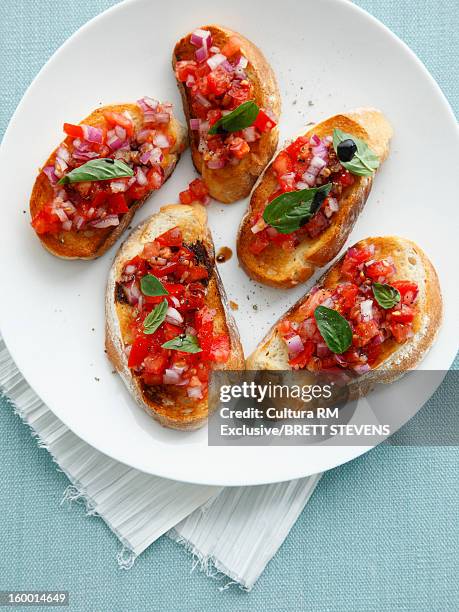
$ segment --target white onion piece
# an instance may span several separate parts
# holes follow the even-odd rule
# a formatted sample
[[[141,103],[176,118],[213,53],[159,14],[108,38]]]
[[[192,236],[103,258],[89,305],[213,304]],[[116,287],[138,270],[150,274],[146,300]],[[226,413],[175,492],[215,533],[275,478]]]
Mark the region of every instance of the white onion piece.
[[[187,393],[188,397],[196,399],[201,399],[203,396],[202,391],[202,387],[200,386],[195,386],[193,387],[188,387],[187,389]]]
[[[168,138],[165,134],[159,132],[154,135],[153,140],[153,144],[161,148],[167,148],[170,146],[170,142]]]
[[[68,219],[67,215],[63,209],[59,208],[55,208],[54,211],[57,216],[62,223],[64,223],[69,220]]]
[[[328,297],[328,298],[324,300],[321,304],[321,305],[326,307],[329,308],[333,308],[334,304],[334,300],[330,297]]]
[[[128,184],[124,181],[119,180],[115,180],[110,182],[110,188],[112,192],[112,193],[116,193],[125,192],[128,188]]]
[[[135,266],[131,264],[127,266],[126,267],[124,271],[126,275],[127,273],[128,275],[133,274],[136,270],[136,266]]]
[[[227,60],[226,56],[220,53],[216,53],[216,54],[210,57],[207,61],[207,63],[211,70],[215,70],[218,66]]]
[[[365,322],[369,321],[373,319],[373,303],[371,299],[367,299],[369,300],[365,300],[360,303],[360,313],[361,311],[362,320]]]
[[[196,81],[195,77],[193,75],[189,74],[186,79],[185,83],[187,87],[191,87]]]
[[[60,145],[56,153],[56,156],[60,158],[66,162],[70,162],[70,153],[65,145]]]
[[[173,307],[168,307],[167,311],[166,312],[166,321],[170,323],[175,325],[183,323],[183,318],[181,314]]]
[[[81,229],[85,222],[84,218],[83,217],[79,215],[75,215],[73,218],[73,223],[76,229],[79,230]]]
[[[244,69],[246,68],[248,64],[248,60],[245,56],[241,55],[237,65],[238,67]]]
[[[142,186],[146,185],[148,181],[146,176],[140,166],[136,167],[136,172],[135,176],[137,183],[141,186]]]
[[[243,136],[246,141],[246,142],[250,143],[251,142],[255,142],[257,139],[257,134],[256,129],[253,125],[242,130]]]
[[[119,219],[117,215],[109,215],[103,219],[91,222],[88,224],[95,228],[106,228],[111,226],[115,226],[119,225]]]
[[[123,141],[125,141],[127,134],[126,130],[122,127],[118,125],[116,125],[114,129],[116,135]]]
[[[174,305],[176,308],[180,306],[180,303],[179,299],[175,296],[171,296],[171,300]]]
[[[267,224],[264,220],[262,216],[251,228],[252,233],[256,234],[263,230],[267,227]]]
[[[181,377],[179,373],[173,369],[166,369],[164,374],[163,377],[163,383],[166,384],[179,384],[181,381]]]

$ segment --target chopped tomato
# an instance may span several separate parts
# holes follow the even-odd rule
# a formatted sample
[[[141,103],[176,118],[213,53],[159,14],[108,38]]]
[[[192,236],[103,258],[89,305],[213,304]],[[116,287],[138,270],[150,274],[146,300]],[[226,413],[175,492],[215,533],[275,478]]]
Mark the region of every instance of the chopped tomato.
[[[348,170],[344,170],[338,175],[337,180],[343,187],[346,187],[352,185],[355,181],[355,177]]]
[[[303,351],[293,358],[289,360],[289,364],[294,367],[304,368],[309,361],[315,349],[315,343],[311,341],[307,341],[304,345]]]
[[[165,232],[156,238],[156,241],[162,246],[182,246],[182,234],[179,228],[175,227]]]
[[[208,271],[205,267],[201,266],[193,266],[189,271],[189,275],[187,279],[189,281],[195,281],[205,279],[209,278],[208,277]]]
[[[196,72],[197,64],[195,61],[191,60],[191,61],[186,60],[184,61],[178,61],[176,64],[175,70],[178,80],[182,82],[186,81],[189,75],[195,76]]]
[[[313,238],[319,235],[324,229],[328,227],[329,223],[327,219],[323,213],[319,210],[311,219],[310,221],[303,226],[309,235]]]
[[[252,87],[248,79],[243,81],[234,81],[227,93],[236,102],[235,106],[239,106],[242,102],[249,100],[252,94]]]
[[[192,203],[193,201],[193,197],[189,189],[188,189],[179,193],[179,197],[180,201],[181,204],[188,205]]]
[[[140,335],[136,339],[132,345],[129,355],[128,362],[128,367],[132,368],[140,366],[149,352],[150,346],[150,340],[146,336]]]
[[[401,323],[392,323],[390,326],[390,330],[398,343],[404,343],[408,338],[412,336],[412,329],[410,325]]]
[[[83,138],[84,136],[83,129],[80,125],[76,125],[68,123],[64,123],[63,128],[64,132],[69,136],[73,138]]]
[[[308,137],[302,136],[298,138],[286,148],[286,152],[292,160],[297,160],[298,156],[304,151],[302,150],[308,147],[309,141]]]
[[[231,36],[227,41],[222,48],[220,52],[228,58],[234,55],[239,52],[241,47],[241,43],[240,39],[236,36]]]
[[[273,169],[277,174],[280,177],[292,171],[293,167],[292,161],[289,155],[285,151],[281,151],[277,156],[272,165]]]
[[[160,247],[159,243],[155,240],[155,241],[147,243],[144,247],[141,256],[146,259],[150,259],[154,258],[158,256],[160,251]]]
[[[365,267],[365,275],[375,281],[383,282],[392,276],[394,270],[394,266],[385,260],[378,260]]]
[[[355,345],[361,347],[366,345],[375,336],[379,333],[379,329],[378,324],[373,320],[368,321],[364,321],[357,324],[354,330],[354,336],[353,341]]]
[[[348,310],[352,308],[355,304],[355,300],[359,290],[358,286],[352,283],[342,284],[337,288],[337,293],[340,304],[344,310]]]
[[[290,330],[291,324],[289,320],[284,319],[278,324],[277,328],[280,334],[283,335],[289,332]]]
[[[395,306],[390,312],[388,316],[389,320],[393,321],[395,323],[409,323],[413,321],[414,317],[414,310],[409,306],[405,304],[400,305],[402,306]]]
[[[418,294],[418,285],[414,282],[401,280],[399,281],[395,281],[391,283],[393,287],[397,289],[400,292],[401,300],[404,304],[410,305],[415,301]]]
[[[269,240],[265,232],[260,232],[254,236],[256,237],[251,241],[249,245],[249,249],[253,254],[257,255],[263,251],[269,244]]]
[[[208,189],[206,185],[202,179],[195,179],[190,183],[189,188],[191,192],[197,200],[201,201],[205,199],[209,193]]]
[[[232,78],[229,72],[227,72],[223,67],[218,67],[208,74],[207,79],[207,87],[208,93],[214,94],[218,96],[224,94],[229,88],[231,84]]]
[[[238,159],[241,159],[250,152],[250,147],[248,143],[244,139],[239,137],[235,137],[229,146],[229,150],[232,155]]]
[[[162,185],[163,181],[163,177],[160,171],[163,170],[156,166],[150,169],[147,173],[148,187],[149,189],[154,190],[159,189]]]
[[[112,214],[120,214],[124,213],[129,212],[129,209],[126,202],[126,199],[123,193],[116,193],[110,195],[108,199],[108,211]]]
[[[264,111],[260,109],[258,114],[253,125],[261,132],[265,132],[269,131],[275,127],[276,122],[269,117]]]
[[[104,116],[106,120],[110,127],[118,125],[126,130],[128,137],[132,137],[134,130],[134,124],[129,118],[124,115],[120,113],[109,111],[104,111]]]
[[[168,359],[166,354],[160,353],[156,353],[145,357],[144,362],[145,371],[150,374],[162,374],[166,368],[168,363]]]
[[[230,352],[230,348],[229,339],[226,334],[220,334],[222,335],[215,336],[212,340],[210,352],[210,357],[217,363],[225,363],[228,359]]]

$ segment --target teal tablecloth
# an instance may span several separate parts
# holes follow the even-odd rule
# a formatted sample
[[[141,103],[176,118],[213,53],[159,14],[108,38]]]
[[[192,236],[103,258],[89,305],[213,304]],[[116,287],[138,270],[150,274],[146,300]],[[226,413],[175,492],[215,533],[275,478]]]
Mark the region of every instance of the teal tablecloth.
[[[324,476],[316,492],[276,557],[272,561],[250,595],[234,588],[219,593],[216,583],[197,571],[190,575],[191,560],[184,551],[165,537],[150,547],[129,572],[118,570],[115,559],[120,544],[98,518],[86,518],[82,507],[69,510],[59,504],[67,479],[57,471],[46,451],[38,448],[25,427],[0,398],[0,430],[3,438],[0,447],[0,589],[69,589],[72,611],[116,612],[229,610],[377,612],[451,612],[459,610],[459,448],[428,448],[382,447]],[[2,0],[0,7],[0,130],[2,134],[28,83],[58,46],[84,22],[116,2],[112,0],[34,0]],[[436,78],[457,113],[459,107],[458,6],[453,0],[359,0],[358,4],[383,21],[416,52]],[[457,397],[456,388],[441,391]],[[434,401],[443,402],[441,392]]]

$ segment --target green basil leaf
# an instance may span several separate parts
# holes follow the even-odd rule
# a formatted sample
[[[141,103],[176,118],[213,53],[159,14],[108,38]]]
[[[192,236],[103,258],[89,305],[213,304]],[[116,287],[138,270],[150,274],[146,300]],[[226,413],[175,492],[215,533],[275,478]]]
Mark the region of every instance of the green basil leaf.
[[[141,280],[140,285],[142,293],[147,296],[155,296],[168,295],[168,292],[158,278],[151,274],[146,274]]]
[[[346,133],[335,127],[333,134],[333,146],[336,153],[339,144],[345,140],[350,139],[355,143],[357,150],[351,160],[347,162],[340,161],[341,165],[354,175],[363,176],[371,176],[380,165],[380,161],[378,157],[368,146],[363,140],[359,139],[351,134]]]
[[[388,284],[382,284],[375,281],[372,286],[373,295],[380,306],[384,309],[389,309],[399,302],[401,298],[400,293],[396,288]]]
[[[340,354],[344,353],[351,345],[352,341],[352,330],[347,320],[335,310],[329,308],[324,306],[319,306],[314,310],[314,315],[319,331],[328,347],[333,353]]]
[[[165,299],[152,310],[147,316],[144,321],[144,328],[143,333],[148,335],[154,333],[158,329],[165,319],[168,307],[168,303],[166,299]]]
[[[219,134],[227,132],[235,132],[247,128],[253,124],[259,112],[259,107],[254,101],[246,101],[228,114],[220,118],[217,122],[213,124],[208,133],[211,135]]]
[[[264,221],[273,227],[279,232],[283,234],[288,234],[298,229],[309,221],[320,206],[332,188],[331,182],[327,184],[319,187],[283,193],[270,202],[266,207],[263,214]]]
[[[196,336],[188,335],[180,335],[166,342],[162,346],[162,348],[177,350],[184,352],[191,353],[197,353],[202,351],[201,347],[200,347]]]
[[[121,160],[116,160],[109,158],[98,158],[93,159],[74,169],[60,179],[57,184],[65,184],[90,181],[92,182],[97,181],[107,180],[125,177],[131,177],[135,174],[127,164]]]

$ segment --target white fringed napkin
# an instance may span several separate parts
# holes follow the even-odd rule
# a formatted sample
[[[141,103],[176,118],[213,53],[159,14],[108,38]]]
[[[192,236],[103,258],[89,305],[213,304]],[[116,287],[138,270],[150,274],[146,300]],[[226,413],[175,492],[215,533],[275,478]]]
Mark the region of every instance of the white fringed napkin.
[[[12,403],[15,410],[37,437],[40,445],[46,448],[72,484],[66,490],[64,500],[85,499],[89,514],[96,514],[102,518],[124,545],[117,559],[121,567],[129,568],[137,556],[159,537],[166,533],[193,553],[197,565],[211,576],[221,572],[249,591],[286,537],[314,490],[320,475],[289,482],[261,486],[226,488],[186,484],[168,480],[143,473],[110,459],[84,442],[69,430],[43,403],[25,381],[10,356],[0,336],[0,389]]]

